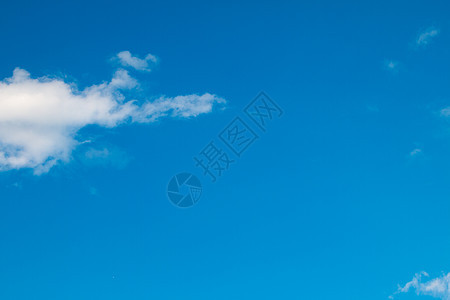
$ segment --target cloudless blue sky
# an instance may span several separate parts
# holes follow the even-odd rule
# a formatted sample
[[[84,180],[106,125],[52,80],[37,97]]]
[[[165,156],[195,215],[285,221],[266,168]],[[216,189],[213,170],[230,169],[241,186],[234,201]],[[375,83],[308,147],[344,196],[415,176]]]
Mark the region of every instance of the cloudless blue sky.
[[[58,165],[47,174],[36,176],[29,170],[0,172],[0,298],[4,300],[163,299],[385,299],[422,269],[434,277],[450,270],[450,130],[450,124],[439,112],[450,104],[450,4],[446,1],[222,1],[41,1],[2,2],[0,13],[0,78],[8,78],[16,66],[26,69],[34,76],[64,76],[81,88],[110,79],[115,68],[110,58],[123,49],[143,56],[148,53],[156,54],[161,61],[151,73],[136,73],[146,98],[210,92],[228,100],[224,109],[187,120],[169,118],[150,124],[129,124],[110,129],[86,127],[79,134],[85,138],[95,137],[97,145],[116,150],[110,161],[86,163],[82,158],[83,144],[74,152],[70,162]],[[227,125],[262,89],[284,109],[284,115],[273,123],[230,169],[213,185],[191,159]],[[192,172],[202,180],[204,191],[199,203],[190,209],[178,209],[167,200],[166,187],[171,177],[180,172]],[[415,46],[418,33],[433,26],[440,31],[425,48]],[[397,295],[398,299],[418,298],[415,294]],[[388,60],[398,63],[393,71],[386,67]]]

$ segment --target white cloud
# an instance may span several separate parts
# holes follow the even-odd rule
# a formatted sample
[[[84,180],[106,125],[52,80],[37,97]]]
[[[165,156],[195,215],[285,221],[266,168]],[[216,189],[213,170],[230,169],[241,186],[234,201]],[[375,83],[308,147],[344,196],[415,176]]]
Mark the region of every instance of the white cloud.
[[[109,146],[111,147],[91,148],[87,149],[82,158],[83,163],[87,165],[94,166],[103,166],[112,167],[118,169],[122,169],[126,167],[131,160],[131,158],[125,151],[113,146]]]
[[[368,111],[374,113],[378,113],[380,111],[379,107],[375,104],[370,104],[366,105],[367,112]]]
[[[384,64],[385,69],[387,70],[395,73],[398,72],[399,64],[397,61],[391,60],[386,60]]]
[[[131,67],[137,70],[144,71],[151,71],[150,66],[150,64],[156,64],[158,61],[157,57],[151,54],[147,54],[147,56],[143,59],[136,57],[138,56],[134,56],[128,51],[122,51],[117,54],[117,58],[122,66],[127,67]]]
[[[394,294],[406,293],[414,289],[417,295],[422,295],[431,296],[439,299],[446,300],[450,300],[450,273],[444,274],[440,277],[435,278],[424,282],[422,280],[423,277],[430,277],[426,272],[422,272],[415,275],[412,280],[408,282],[403,286],[399,285],[398,289]],[[392,299],[395,297],[391,296],[388,298]]]
[[[410,157],[414,157],[421,154],[422,153],[422,149],[418,148],[415,149],[410,152]]]
[[[431,40],[439,34],[439,29],[438,29],[434,27],[430,27],[425,30],[420,32],[416,40],[416,44],[419,46],[425,46],[429,44]]]
[[[441,109],[440,113],[441,115],[441,116],[445,117],[449,117],[450,115],[450,107],[448,107]]]
[[[392,61],[389,61],[387,64],[387,68],[392,69],[394,69],[396,67],[396,63]]]
[[[35,174],[45,173],[56,164],[61,161],[68,161],[74,149],[81,143],[75,137],[78,131],[88,125],[95,125],[112,128],[121,124],[134,122],[143,123],[153,122],[160,118],[168,116],[173,117],[188,118],[211,112],[215,104],[226,101],[212,94],[178,96],[170,98],[164,96],[152,102],[146,102],[140,105],[136,100],[127,101],[120,90],[135,88],[139,83],[129,75],[127,71],[120,69],[116,72],[111,81],[88,87],[83,90],[78,90],[74,84],[67,83],[62,80],[47,77],[31,78],[29,72],[16,67],[11,78],[7,78],[0,82],[0,171],[25,168],[32,168]]]
[[[98,195],[98,191],[97,188],[93,187],[91,187],[89,188],[89,192],[92,196],[96,196]]]

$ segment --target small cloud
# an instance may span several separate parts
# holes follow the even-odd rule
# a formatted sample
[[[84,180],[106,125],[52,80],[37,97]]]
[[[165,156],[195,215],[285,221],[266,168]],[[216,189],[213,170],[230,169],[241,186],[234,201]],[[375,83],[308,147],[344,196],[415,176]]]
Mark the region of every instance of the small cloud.
[[[89,192],[92,196],[97,196],[98,194],[98,190],[94,187],[90,187]]]
[[[388,69],[395,69],[396,67],[396,63],[393,61],[389,61],[387,65]]]
[[[99,149],[93,148],[89,148],[84,154],[84,161],[86,165],[93,166],[101,166],[112,167],[118,169],[122,169],[126,167],[132,159],[128,155],[126,152],[116,147],[112,147],[106,148],[107,147]]]
[[[397,62],[390,60],[392,61],[388,61],[386,67],[391,70],[396,69],[398,65],[398,63]]]
[[[8,188],[20,190],[22,189],[22,183],[20,182],[14,182],[6,186]]]
[[[413,150],[412,150],[409,155],[411,157],[415,157],[421,154],[422,154],[422,149],[417,148]]]
[[[424,282],[422,280],[423,277],[429,277],[429,274],[425,272],[422,272],[415,274],[412,280],[408,282],[403,286],[399,285],[397,291],[393,295],[389,296],[389,299],[394,299],[394,295],[402,293],[407,293],[413,289],[418,296],[431,296],[443,300],[450,300],[450,273],[444,274],[440,277],[435,278]]]
[[[383,65],[384,69],[388,71],[393,73],[397,73],[399,70],[400,63],[398,61],[390,60],[385,60]]]
[[[435,27],[430,27],[420,32],[416,40],[416,45],[422,47],[424,47],[428,45],[434,37],[436,37],[439,33],[439,29],[438,29]]]
[[[366,107],[367,111],[374,113],[378,113],[380,111],[378,106],[376,105],[367,105]]]
[[[155,64],[159,63],[157,57],[151,54],[147,54],[147,56],[146,57],[142,59],[136,56],[133,56],[130,51],[123,51],[118,53],[116,57],[121,65],[125,67],[131,67],[135,69],[140,71],[144,71],[148,72],[151,71],[150,66],[150,64]]]
[[[444,117],[449,117],[450,115],[450,107],[447,107],[442,109],[441,108],[440,115]]]
[[[110,153],[110,151],[106,148],[100,150],[91,148],[85,154],[86,157],[90,159],[101,158],[99,159],[104,159],[108,157]]]

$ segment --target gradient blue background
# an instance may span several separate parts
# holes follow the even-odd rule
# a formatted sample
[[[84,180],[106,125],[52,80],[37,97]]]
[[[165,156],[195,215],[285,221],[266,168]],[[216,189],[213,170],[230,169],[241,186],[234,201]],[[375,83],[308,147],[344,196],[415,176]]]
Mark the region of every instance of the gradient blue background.
[[[2,2],[0,12],[0,78],[10,77],[15,67],[22,67],[36,76],[65,74],[81,88],[110,78],[115,68],[108,59],[123,49],[142,55],[150,52],[162,59],[156,71],[136,75],[151,95],[175,95],[210,92],[227,99],[227,109],[189,120],[167,119],[151,125],[128,125],[113,129],[85,128],[82,136],[95,136],[98,144],[116,148],[129,162],[118,167],[117,161],[88,165],[80,159],[82,149],[75,151],[73,161],[39,177],[26,170],[0,173],[0,299],[74,299],[385,299],[417,272],[424,270],[435,276],[450,270],[450,158],[450,123],[439,116],[439,110],[450,104],[450,22],[448,1],[316,1],[312,3],[288,1],[225,1],[221,2],[143,1],[28,1]],[[192,158],[225,127],[260,90],[266,91],[286,111],[215,185],[210,183],[194,165]],[[171,177],[181,171],[195,172],[204,184],[204,193],[198,205],[188,210],[177,209],[167,200],[166,186]],[[417,50],[413,45],[419,31],[433,25],[442,31],[427,48]],[[383,64],[390,59],[400,62],[398,72],[387,71]],[[419,147],[422,154],[410,158],[410,152]],[[417,298],[413,295],[398,295],[399,299]]]

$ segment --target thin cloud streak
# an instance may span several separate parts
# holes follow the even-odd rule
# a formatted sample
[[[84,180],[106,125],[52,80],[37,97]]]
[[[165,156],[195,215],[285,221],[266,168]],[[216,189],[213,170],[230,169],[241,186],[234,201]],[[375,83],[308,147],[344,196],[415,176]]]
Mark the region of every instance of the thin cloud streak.
[[[431,40],[439,34],[439,29],[438,29],[434,27],[430,27],[425,30],[420,32],[416,40],[416,45],[420,46],[421,47],[427,46],[431,41]]]

